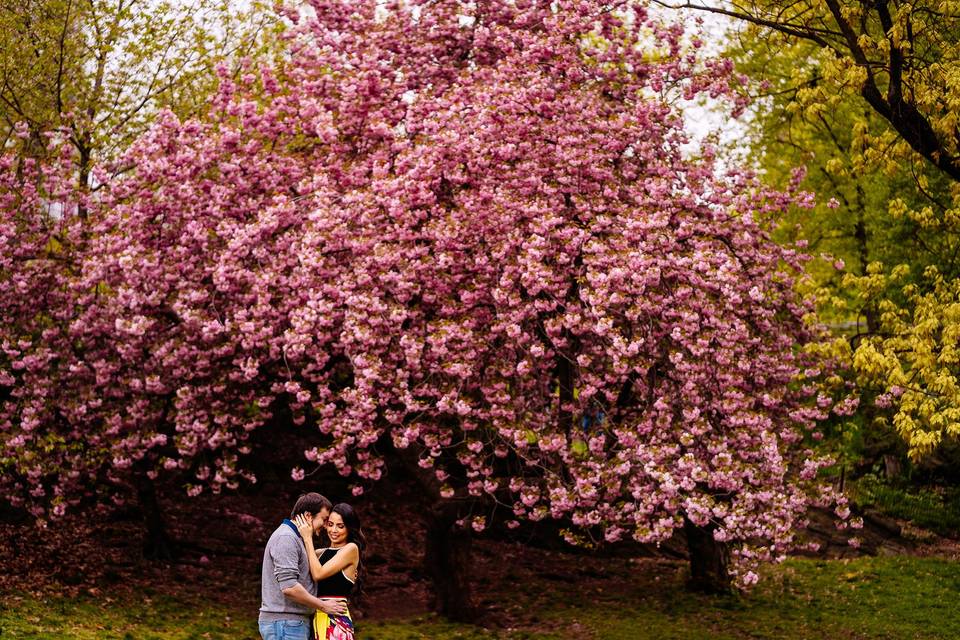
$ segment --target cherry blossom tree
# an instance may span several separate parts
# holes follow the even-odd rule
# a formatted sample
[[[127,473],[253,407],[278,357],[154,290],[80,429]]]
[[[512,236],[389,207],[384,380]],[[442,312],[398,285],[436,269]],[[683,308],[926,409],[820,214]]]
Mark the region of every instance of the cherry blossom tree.
[[[4,456],[22,471],[3,482],[19,501],[51,492],[65,501],[72,495],[23,419],[59,417],[70,429],[50,450],[83,463],[81,475],[115,483],[167,473],[189,477],[187,493],[233,488],[245,478],[250,435],[281,412],[315,430],[317,445],[304,453],[309,465],[331,464],[356,479],[355,494],[382,476],[388,457],[404,463],[429,495],[427,561],[444,614],[469,618],[469,535],[492,524],[556,518],[571,523],[570,540],[660,542],[683,530],[690,545],[694,581],[713,589],[754,582],[758,563],[778,559],[792,546],[808,505],[837,500],[817,478],[816,421],[853,410],[816,384],[831,373],[817,357],[818,335],[793,287],[805,256],[772,242],[765,221],[788,207],[810,205],[805,194],[768,190],[744,170],[719,166],[709,144],[691,156],[678,103],[702,96],[734,96],[730,63],[698,57],[698,37],[647,12],[642,3],[558,0],[554,2],[396,2],[315,0],[301,10],[287,9],[289,58],[284,68],[251,68],[237,83],[225,77],[206,120],[183,122],[166,113],[122,160],[132,171],[108,185],[90,209],[84,254],[53,288],[63,292],[55,357],[36,366],[40,386],[13,381],[16,402],[5,396]],[[32,476],[26,462],[33,456],[51,466]]]
[[[27,257],[10,256],[11,269],[4,272],[4,302],[11,335],[3,335],[10,363],[2,382],[13,390],[4,398],[4,461],[14,473],[4,474],[4,486],[15,505],[27,504],[36,516],[62,514],[70,502],[127,499],[120,487],[132,488],[146,514],[151,551],[170,554],[152,483],[161,472],[184,479],[188,495],[236,487],[247,473],[238,462],[250,431],[270,419],[273,400],[291,386],[280,340],[301,300],[295,295],[296,285],[278,280],[283,270],[298,266],[298,248],[290,246],[291,192],[305,170],[302,159],[289,148],[282,123],[276,119],[263,129],[250,122],[252,101],[233,97],[233,85],[225,74],[208,123],[180,122],[168,112],[119,161],[131,174],[110,182],[118,167],[98,168],[102,187],[81,229],[72,215],[49,216],[50,193],[31,187],[30,176],[18,179],[29,189],[23,197],[12,187],[3,205],[11,215],[5,239]],[[257,80],[256,92],[277,90],[269,74],[247,76],[247,90]],[[3,176],[14,181],[24,171],[11,154]],[[53,231],[64,224],[73,236],[69,248]],[[77,199],[67,188],[59,197]]]
[[[27,127],[21,126],[0,157],[0,443],[0,486],[12,506],[29,508],[38,517],[49,506],[54,514],[61,514],[87,476],[83,461],[88,452],[81,431],[60,411],[57,399],[61,390],[56,372],[61,362],[72,362],[76,346],[61,329],[72,308],[72,299],[65,285],[73,273],[75,256],[82,253],[84,238],[78,223],[78,202],[73,185],[73,155],[62,133],[52,132],[45,141],[50,150],[45,163],[22,155],[20,147],[33,143]]]
[[[663,541],[682,528],[691,544],[694,579],[707,588],[724,588],[729,575],[743,585],[756,581],[756,563],[783,557],[810,502],[836,499],[815,477],[827,462],[808,446],[834,402],[809,382],[826,372],[805,349],[821,339],[803,320],[809,311],[792,290],[804,256],[772,243],[762,219],[809,200],[800,194],[766,191],[744,172],[716,167],[710,147],[696,160],[683,154],[687,136],[673,99],[728,95],[733,78],[726,61],[697,61],[695,36],[686,46],[680,26],[661,23],[636,3],[457,3],[351,5],[324,1],[295,33],[298,84],[323,105],[316,128],[347,154],[316,171],[310,212],[332,227],[351,221],[351,265],[339,283],[340,349],[352,366],[345,389],[308,375],[309,411],[332,442],[307,452],[309,461],[341,465],[370,481],[379,478],[385,461],[375,445],[389,437],[395,451],[427,473],[422,485],[437,496],[426,554],[448,553],[448,561],[432,563],[435,580],[460,597],[442,602],[442,609],[458,617],[470,608],[457,534],[467,524],[480,531],[490,518],[477,505],[504,504],[517,519],[566,518],[612,542],[628,535],[645,542]],[[856,407],[844,402],[834,409],[847,414]],[[303,335],[302,354],[316,350]]]

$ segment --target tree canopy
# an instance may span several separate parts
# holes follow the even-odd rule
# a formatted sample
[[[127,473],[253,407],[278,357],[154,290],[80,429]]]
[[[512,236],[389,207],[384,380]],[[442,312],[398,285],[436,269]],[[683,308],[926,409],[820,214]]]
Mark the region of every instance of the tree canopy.
[[[283,67],[249,66],[235,79],[223,69],[219,89],[205,118],[182,120],[167,111],[123,156],[130,173],[111,181],[93,202],[75,268],[59,268],[53,255],[28,264],[53,270],[37,298],[46,304],[34,323],[7,327],[4,378],[3,483],[7,494],[42,513],[80,499],[87,476],[120,482],[131,473],[181,474],[191,494],[234,486],[245,476],[250,434],[281,410],[317,431],[305,459],[359,478],[358,491],[381,476],[387,454],[409,455],[434,481],[437,500],[468,505],[458,525],[482,531],[492,519],[568,518],[585,536],[658,542],[689,525],[734,548],[733,574],[742,585],[756,580],[756,563],[783,557],[810,504],[844,503],[816,472],[829,461],[814,452],[819,419],[855,410],[829,363],[819,358],[821,336],[793,285],[806,259],[800,249],[778,246],[766,221],[811,200],[793,186],[783,192],[764,188],[748,170],[718,166],[712,148],[691,159],[676,101],[704,94],[736,96],[729,62],[697,58],[680,25],[649,14],[641,3],[371,2],[316,2],[302,17],[290,9],[289,60]],[[31,214],[41,230],[50,218],[42,206],[23,208],[11,194],[8,210]],[[4,305],[15,306],[18,290],[11,284]],[[12,230],[10,244],[32,241]]]

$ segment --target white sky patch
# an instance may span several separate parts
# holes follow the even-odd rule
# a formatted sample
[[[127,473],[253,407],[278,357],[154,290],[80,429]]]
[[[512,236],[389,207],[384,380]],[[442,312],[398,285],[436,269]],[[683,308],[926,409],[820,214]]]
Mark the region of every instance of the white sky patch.
[[[694,154],[707,138],[715,138],[721,149],[729,151],[727,160],[736,162],[746,150],[745,144],[747,129],[742,116],[738,119],[732,118],[728,101],[701,96],[696,102],[684,102],[681,107],[686,127],[692,141],[685,146],[685,152]],[[721,15],[689,10],[676,10],[692,35],[697,27],[695,20],[699,17],[702,21],[701,37],[704,43],[700,50],[701,59],[720,58],[726,42],[726,33],[735,26],[731,18]]]

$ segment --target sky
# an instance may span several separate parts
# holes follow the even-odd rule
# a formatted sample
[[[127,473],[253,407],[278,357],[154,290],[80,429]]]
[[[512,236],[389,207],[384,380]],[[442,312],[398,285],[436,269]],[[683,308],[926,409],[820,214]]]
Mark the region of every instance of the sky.
[[[688,147],[695,148],[710,134],[717,133],[722,147],[731,149],[734,155],[746,151],[743,142],[746,136],[747,128],[744,123],[744,119],[749,117],[749,111],[738,119],[731,119],[716,101],[708,101],[702,105],[686,103],[683,108],[687,128],[693,140]],[[723,48],[725,33],[735,26],[732,19],[722,15],[683,9],[684,20],[689,23],[691,31],[695,28],[694,21],[698,17],[703,20],[703,33],[705,44],[702,50],[704,56],[719,56]]]

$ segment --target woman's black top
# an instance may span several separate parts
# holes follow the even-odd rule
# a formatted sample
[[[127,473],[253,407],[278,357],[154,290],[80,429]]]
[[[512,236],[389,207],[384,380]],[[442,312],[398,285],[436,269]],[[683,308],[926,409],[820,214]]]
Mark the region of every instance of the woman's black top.
[[[354,588],[354,582],[349,579],[341,569],[341,571],[327,578],[317,581],[317,597],[348,597],[352,592]],[[321,564],[325,564],[335,556],[338,550],[329,548],[321,551],[319,558]]]

